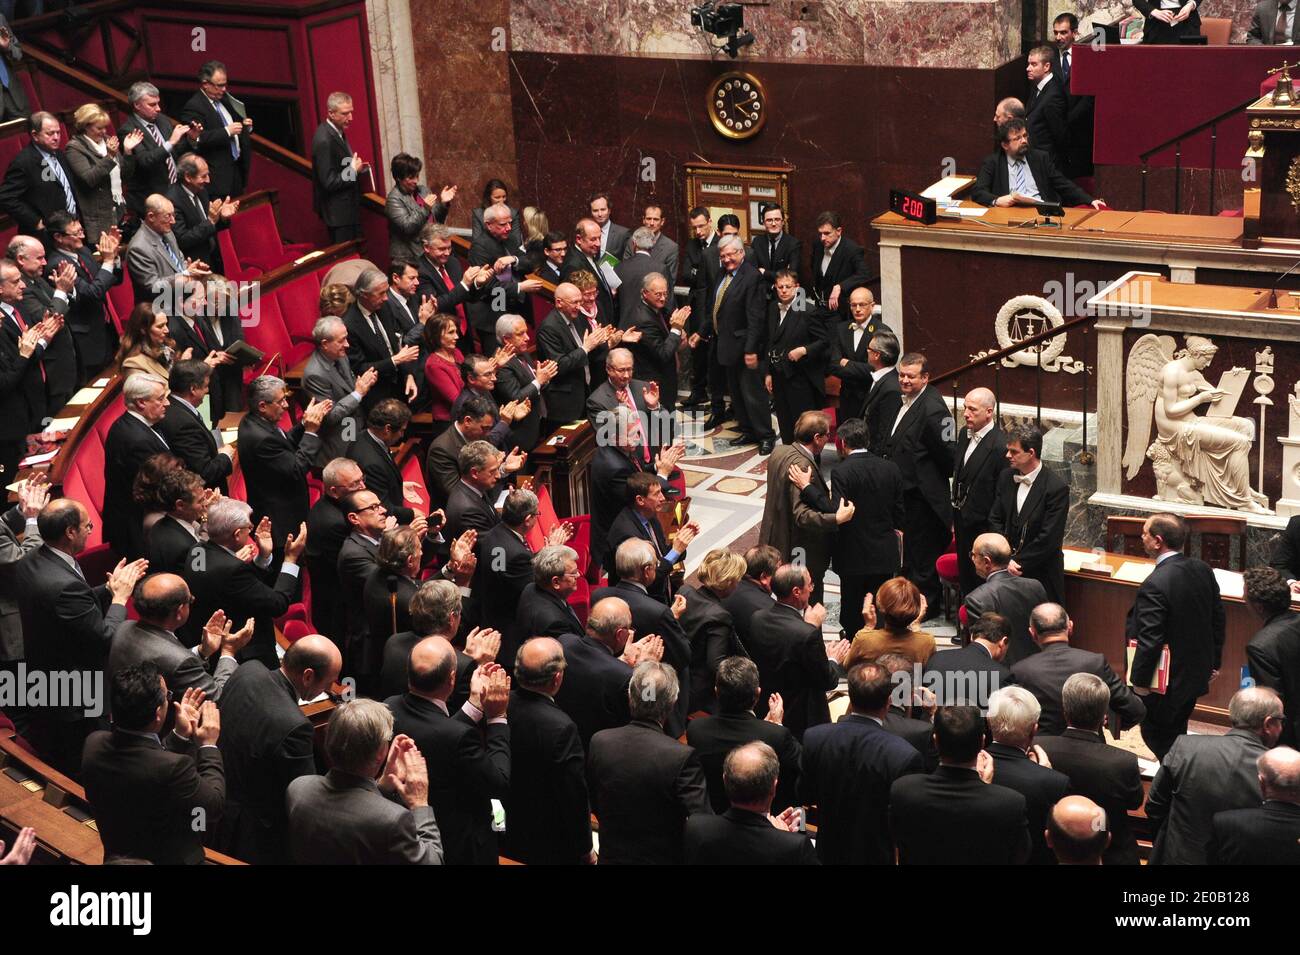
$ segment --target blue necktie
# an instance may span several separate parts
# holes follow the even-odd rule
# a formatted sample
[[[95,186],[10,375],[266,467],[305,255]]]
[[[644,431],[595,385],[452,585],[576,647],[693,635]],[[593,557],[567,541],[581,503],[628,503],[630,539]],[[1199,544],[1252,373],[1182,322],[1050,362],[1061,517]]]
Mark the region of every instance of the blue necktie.
[[[161,240],[167,255],[172,264],[176,269],[178,273],[186,271],[183,262],[179,260],[176,253],[167,241],[164,235]]]
[[[10,87],[11,76],[4,58],[1,54],[0,57],[0,85],[6,88]]]
[[[233,120],[220,101],[215,101],[213,105],[223,121],[223,125],[228,126],[233,122]],[[231,151],[233,159],[238,160],[240,153],[238,135],[231,137]]]
[[[1023,193],[1025,189],[1025,180],[1024,176],[1025,164],[1023,161],[1015,161],[1012,163],[1013,171],[1013,190],[1017,193]]]

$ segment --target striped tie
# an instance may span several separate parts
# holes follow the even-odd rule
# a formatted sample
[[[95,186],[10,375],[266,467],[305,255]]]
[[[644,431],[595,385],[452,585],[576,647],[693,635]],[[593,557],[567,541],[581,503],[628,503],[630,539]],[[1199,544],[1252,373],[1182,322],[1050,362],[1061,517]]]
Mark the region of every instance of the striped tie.
[[[1014,184],[1013,188],[1016,193],[1023,193],[1025,189],[1025,163],[1022,161],[1015,161],[1013,165]]]
[[[77,216],[78,212],[76,203],[71,185],[57,157],[42,150],[43,159],[46,166],[54,177],[60,183],[65,195],[65,204],[66,210],[70,215]]]
[[[163,149],[165,154],[168,173],[169,184],[175,184],[178,179],[176,166],[171,154],[167,149],[166,144],[157,126],[151,123],[141,121],[140,124],[153,139],[159,147]]]

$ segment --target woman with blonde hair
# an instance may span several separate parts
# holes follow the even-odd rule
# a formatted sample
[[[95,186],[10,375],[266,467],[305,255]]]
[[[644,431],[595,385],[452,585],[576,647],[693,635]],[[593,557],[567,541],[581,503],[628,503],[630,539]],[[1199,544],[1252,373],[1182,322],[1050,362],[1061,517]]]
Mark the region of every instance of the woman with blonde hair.
[[[706,554],[698,570],[698,587],[683,586],[678,594],[686,600],[686,608],[678,620],[690,643],[690,687],[688,712],[704,711],[712,713],[717,709],[714,688],[718,664],[727,657],[737,655],[748,656],[736,635],[732,617],[722,602],[734,592],[747,570],[744,558],[726,549],[715,549]]]
[[[319,299],[320,317],[331,316],[341,318],[355,300],[349,287],[345,285],[336,283],[325,285],[321,288]]]
[[[129,156],[142,141],[144,133],[138,129],[131,132],[120,143],[113,131],[108,113],[96,103],[88,103],[78,108],[73,115],[74,134],[66,146],[65,157],[72,174],[72,183],[87,246],[95,246],[101,233],[115,227],[121,219],[124,208],[121,168],[124,156]]]
[[[914,584],[905,578],[897,577],[883,583],[876,593],[873,607],[870,603],[864,608],[865,626],[855,636],[843,665],[846,671],[858,662],[874,659],[883,653],[897,653],[916,663],[925,664],[935,651],[936,645],[933,635],[919,629],[919,623],[925,616],[928,607],[925,598]]]

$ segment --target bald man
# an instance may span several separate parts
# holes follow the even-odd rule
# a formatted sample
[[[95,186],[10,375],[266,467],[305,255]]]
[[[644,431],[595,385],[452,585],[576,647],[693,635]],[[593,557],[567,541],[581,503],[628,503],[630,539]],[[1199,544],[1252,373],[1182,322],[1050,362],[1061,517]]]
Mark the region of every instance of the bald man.
[[[568,865],[594,862],[584,753],[576,724],[555,702],[567,665],[562,645],[552,637],[536,637],[523,644],[516,655],[508,716],[511,734],[510,789],[504,805],[509,823],[501,847],[507,857],[526,864]]]
[[[982,583],[971,559],[971,548],[976,538],[989,530],[989,517],[996,495],[998,479],[1008,466],[1006,458],[1006,436],[996,421],[996,397],[991,390],[981,387],[969,391],[964,398],[963,411],[965,427],[959,435],[955,459],[953,489],[953,516],[961,591],[964,598]]]
[[[608,331],[591,323],[581,310],[581,292],[573,283],[561,282],[555,289],[555,307],[542,322],[537,333],[538,361],[555,361],[558,369],[545,391],[546,419],[543,424],[544,435],[550,435],[559,427],[583,418],[586,401],[594,386],[602,382],[605,360],[608,353]]]
[[[969,626],[983,613],[992,612],[1006,617],[1009,636],[1009,647],[1003,662],[1009,666],[1040,651],[1029,633],[1030,616],[1036,606],[1048,603],[1049,597],[1041,582],[1028,577],[1012,575],[1009,570],[1011,555],[1010,543],[1001,534],[985,533],[976,538],[970,550],[976,573],[984,581],[966,596],[964,603]]]
[[[502,667],[493,663],[480,666],[471,679],[470,699],[454,715],[448,712],[447,701],[454,690],[457,676],[456,651],[443,637],[429,637],[413,646],[408,662],[408,691],[384,701],[394,717],[394,733],[410,736],[427,762],[430,782],[429,801],[443,836],[446,865],[492,865],[498,861],[497,837],[492,826],[491,798],[505,800],[509,793],[511,769],[510,731],[506,715],[511,682]]]
[[[1263,805],[1220,812],[1213,817],[1213,838],[1208,852],[1209,864],[1240,865],[1300,865],[1300,753],[1289,747],[1278,747],[1268,751],[1258,758],[1257,765]]]
[[[639,296],[636,305],[625,310],[619,324],[624,330],[635,331],[637,336],[630,344],[637,378],[658,383],[663,409],[671,415],[676,406],[678,386],[677,355],[684,342],[684,329],[691,311],[689,306],[672,308],[672,292],[668,278],[660,272],[650,271],[641,281],[638,289],[627,289],[623,294]]]
[[[253,620],[241,621],[234,626],[219,609],[204,623],[200,645],[186,649],[175,633],[188,622],[193,599],[187,583],[181,576],[168,573],[155,573],[145,577],[134,587],[133,600],[139,619],[126,621],[116,631],[109,650],[109,681],[120,670],[148,661],[158,667],[173,697],[178,700],[192,687],[202,690],[208,700],[219,701],[226,684],[237,668],[236,654],[250,641],[253,631]],[[205,664],[216,655],[214,672],[209,675]]]
[[[173,230],[175,215],[173,203],[161,194],[152,194],[146,199],[144,221],[129,243],[127,255],[127,265],[135,290],[135,302],[152,301],[174,287],[174,280],[179,276],[205,277],[211,273],[208,264],[201,262],[187,263]],[[165,301],[161,303],[162,310],[171,311],[170,304]]]
[[[1104,810],[1086,796],[1072,795],[1060,799],[1049,812],[1044,835],[1047,844],[1061,865],[1101,865],[1103,855],[1111,840]]]
[[[995,128],[1014,118],[1024,120],[1026,112],[1023,102],[1019,99],[1014,97],[1008,97],[998,102],[995,108],[994,124]]]
[[[286,788],[297,777],[317,774],[313,745],[313,726],[299,707],[298,700],[314,700],[335,686],[342,664],[341,653],[326,635],[306,635],[289,646],[276,671],[257,660],[246,661],[235,671],[224,688],[220,706],[221,732],[219,743],[226,772],[227,802],[216,845],[240,860],[254,864],[289,864]]]

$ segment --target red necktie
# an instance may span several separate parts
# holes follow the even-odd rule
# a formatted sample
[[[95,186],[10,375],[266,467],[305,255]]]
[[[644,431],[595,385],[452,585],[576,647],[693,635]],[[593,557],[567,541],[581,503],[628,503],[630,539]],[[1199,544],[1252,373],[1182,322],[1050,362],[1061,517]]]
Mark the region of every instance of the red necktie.
[[[16,308],[11,308],[10,313],[20,329],[21,334],[25,334],[28,330],[28,326]],[[42,360],[38,360],[37,365],[40,371],[43,383],[46,379],[46,371]]]
[[[456,307],[456,314],[458,318],[459,332],[463,337],[467,332],[467,322],[465,310],[463,305],[459,304]],[[451,279],[445,268],[439,267],[438,270],[448,291],[454,290],[454,284]]]

